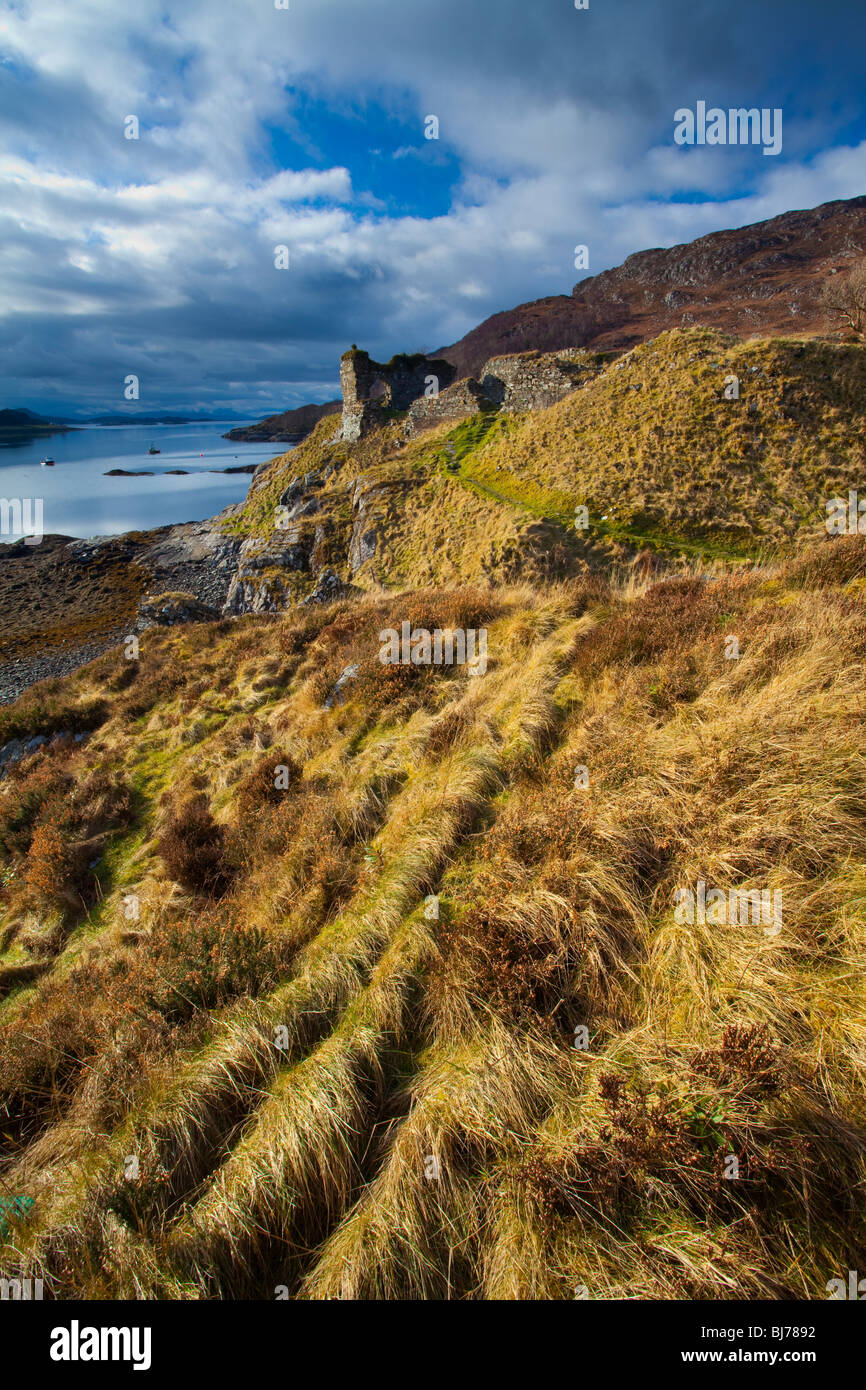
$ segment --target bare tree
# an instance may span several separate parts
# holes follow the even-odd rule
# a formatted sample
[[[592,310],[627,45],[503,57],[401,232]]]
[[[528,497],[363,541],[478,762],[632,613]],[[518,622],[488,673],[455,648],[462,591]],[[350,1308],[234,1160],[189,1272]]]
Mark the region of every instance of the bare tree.
[[[849,272],[843,274],[839,273],[831,277],[824,287],[822,298],[826,310],[844,323],[852,332],[862,337],[866,331],[866,260],[858,262]]]

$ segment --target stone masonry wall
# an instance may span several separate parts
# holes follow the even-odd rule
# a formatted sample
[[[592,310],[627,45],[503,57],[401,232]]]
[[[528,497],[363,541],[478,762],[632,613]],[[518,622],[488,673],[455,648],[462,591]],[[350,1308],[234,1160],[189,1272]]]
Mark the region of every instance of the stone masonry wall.
[[[484,395],[502,409],[508,411],[536,410],[552,405],[575,389],[598,370],[585,353],[577,348],[549,354],[538,352],[501,356],[490,359],[482,368],[481,387]]]
[[[377,363],[364,351],[354,348],[342,356],[341,363],[341,386],[343,401],[341,437],[346,440],[358,439],[380,420],[385,410],[407,411],[415,401],[423,397],[433,376],[440,391],[452,383],[457,370],[446,361],[429,359],[422,354],[394,356],[388,364]]]
[[[496,404],[486,398],[479,383],[471,378],[465,378],[448,387],[436,396],[420,398],[411,405],[405,425],[406,435],[412,435],[418,431],[451,419],[459,419],[488,410],[496,410]]]
[[[481,382],[471,378],[463,378],[436,396],[419,398],[410,408],[405,432],[410,435],[448,419],[460,418],[487,410],[521,411],[541,409],[553,404],[575,389],[599,370],[596,358],[580,349],[567,349],[553,353],[532,352],[494,357],[483,365]]]

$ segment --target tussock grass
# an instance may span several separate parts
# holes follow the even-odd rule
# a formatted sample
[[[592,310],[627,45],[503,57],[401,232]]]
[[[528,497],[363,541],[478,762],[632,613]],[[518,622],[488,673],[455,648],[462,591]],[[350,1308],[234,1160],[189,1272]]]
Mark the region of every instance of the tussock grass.
[[[31,1267],[57,1297],[272,1297],[280,1284],[301,1297],[449,1298],[649,1298],[822,1297],[827,1281],[864,1261],[866,830],[862,799],[866,628],[864,541],[852,537],[734,573],[706,564],[670,580],[652,572],[514,589],[376,594],[318,612],[145,636],[143,669],[132,682],[106,657],[52,693],[60,709],[100,707],[99,725],[88,745],[39,756],[0,786],[0,846],[5,867],[0,945],[0,1121],[3,1183],[36,1201],[0,1247],[0,1266]],[[379,631],[407,619],[428,626],[485,624],[490,634],[487,674],[435,668],[395,679],[376,661]],[[41,827],[96,841],[98,895],[69,914],[32,890]],[[678,917],[675,893],[698,885],[782,893],[781,925]],[[323,705],[339,674],[356,663],[342,703]],[[200,834],[183,836],[191,805]]]

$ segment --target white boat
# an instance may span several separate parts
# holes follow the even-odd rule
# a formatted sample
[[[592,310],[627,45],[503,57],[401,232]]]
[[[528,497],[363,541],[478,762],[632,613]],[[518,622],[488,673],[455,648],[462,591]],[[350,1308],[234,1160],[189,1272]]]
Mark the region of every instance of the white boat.
[[[41,460],[41,466],[54,466],[55,462],[54,458],[50,457],[46,457]]]

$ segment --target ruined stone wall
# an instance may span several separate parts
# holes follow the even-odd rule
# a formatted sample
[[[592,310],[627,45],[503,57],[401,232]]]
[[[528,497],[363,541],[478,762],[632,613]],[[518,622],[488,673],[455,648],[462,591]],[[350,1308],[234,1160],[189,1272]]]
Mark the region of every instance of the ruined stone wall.
[[[377,363],[364,351],[354,348],[341,358],[341,386],[343,401],[342,438],[348,440],[358,439],[380,420],[386,410],[407,411],[430,387],[433,377],[440,392],[453,382],[457,370],[446,361],[429,359],[422,354],[396,356],[387,364]]]
[[[580,349],[568,349],[548,354],[533,352],[495,357],[484,364],[481,382],[465,377],[434,397],[423,397],[411,405],[406,423],[406,432],[410,435],[446,420],[466,417],[487,410],[521,411],[542,409],[560,400],[599,370],[597,359]]]
[[[558,401],[599,370],[598,357],[581,349],[565,349],[552,353],[532,352],[494,357],[484,364],[480,381],[468,377],[455,382],[456,369],[444,360],[429,359],[419,354],[413,356],[399,355],[386,364],[376,363],[367,353],[355,348],[341,358],[341,381],[343,408],[340,438],[356,441],[384,419],[386,410],[409,411],[405,426],[407,436],[450,419],[458,419],[487,410],[521,411],[542,409]],[[430,380],[435,377],[436,394],[428,394],[435,383]]]
[[[597,371],[597,367],[587,354],[579,349],[568,349],[554,353],[533,352],[492,358],[483,366],[480,385],[484,396],[504,411],[518,411],[542,409],[555,403],[575,389]]]
[[[486,399],[479,383],[471,378],[464,378],[432,397],[423,397],[415,401],[411,407],[405,425],[405,433],[410,436],[420,429],[428,428],[447,420],[462,418],[497,408],[495,404]]]

